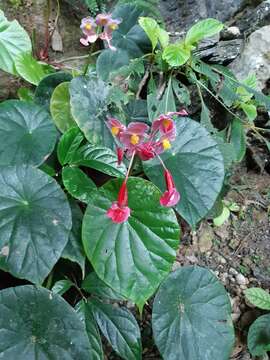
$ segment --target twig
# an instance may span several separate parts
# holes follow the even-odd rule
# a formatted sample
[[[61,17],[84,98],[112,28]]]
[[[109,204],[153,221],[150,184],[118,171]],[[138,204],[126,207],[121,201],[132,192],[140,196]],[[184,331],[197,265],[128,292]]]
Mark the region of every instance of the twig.
[[[146,71],[139,85],[138,90],[136,94],[136,98],[137,100],[140,99],[140,95],[142,90],[146,84],[150,74],[150,70],[148,66],[146,70]]]

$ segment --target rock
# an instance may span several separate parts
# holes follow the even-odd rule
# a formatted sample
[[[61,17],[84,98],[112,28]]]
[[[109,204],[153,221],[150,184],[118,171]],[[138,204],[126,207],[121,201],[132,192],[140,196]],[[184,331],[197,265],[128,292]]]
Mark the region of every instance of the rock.
[[[230,67],[235,74],[238,79],[242,80],[252,73],[255,73],[258,82],[258,86],[261,90],[265,88],[266,84],[270,77],[270,58],[269,54],[270,42],[270,24],[269,26],[265,26],[251,34],[248,40],[240,57],[230,64]]]
[[[198,233],[198,247],[201,253],[205,253],[211,249],[212,247],[212,243],[214,238],[214,234],[213,229],[209,224],[205,223],[204,223]]]
[[[247,285],[248,281],[248,280],[243,274],[239,273],[236,275],[236,280],[239,285]]]
[[[221,32],[220,36],[222,40],[231,40],[236,39],[241,37],[241,33],[239,27],[235,26],[231,26],[231,27],[226,28]]]
[[[229,270],[229,273],[235,276],[238,275],[237,269],[236,271],[235,269],[231,267]]]
[[[235,59],[239,56],[243,47],[243,40],[241,39],[233,39],[235,40],[222,41],[218,42],[215,46],[208,48],[200,50],[196,52],[201,59],[205,60],[209,63],[216,63],[226,65],[233,61]]]
[[[236,17],[235,21],[231,22],[231,25],[237,26],[242,34],[246,37],[252,33],[265,25],[269,25],[270,21],[270,0],[264,1],[255,8],[251,6],[244,9],[245,10]]]
[[[246,0],[194,0],[161,0],[160,3],[161,14],[164,16],[165,22],[168,28],[171,32],[179,31],[184,32],[189,28],[196,22],[201,19],[208,18],[215,18],[223,22],[231,18],[231,17],[242,9],[246,2]]]

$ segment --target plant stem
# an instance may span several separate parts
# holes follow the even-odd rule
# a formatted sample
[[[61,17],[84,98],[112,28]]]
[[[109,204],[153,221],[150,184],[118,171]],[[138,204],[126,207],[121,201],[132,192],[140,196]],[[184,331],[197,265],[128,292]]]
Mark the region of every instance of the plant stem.
[[[130,174],[132,167],[136,152],[136,150],[134,150],[132,154],[132,155],[129,165],[125,179],[126,182]]]

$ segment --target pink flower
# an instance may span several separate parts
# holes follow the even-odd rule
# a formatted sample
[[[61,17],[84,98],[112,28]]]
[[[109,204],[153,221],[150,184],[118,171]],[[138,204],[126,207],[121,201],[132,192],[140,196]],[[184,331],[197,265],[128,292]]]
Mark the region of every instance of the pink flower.
[[[111,32],[107,32],[106,31],[102,32],[99,36],[101,40],[102,38],[102,40],[107,42],[108,47],[113,51],[116,51],[116,47],[114,47],[111,43],[112,38],[112,34]]]
[[[149,128],[146,124],[138,122],[133,122],[128,125],[127,129],[120,134],[120,140],[127,150],[132,151],[133,151],[148,137],[147,132]]]
[[[81,38],[80,41],[82,45],[87,46],[91,43],[93,43],[97,40],[98,36],[96,32],[96,28],[97,26],[94,19],[90,17],[85,17],[87,18],[82,19],[80,28],[85,36],[86,37]]]
[[[128,195],[126,183],[126,180],[124,180],[119,191],[118,195],[118,199],[117,201],[112,203],[111,207],[107,210],[107,217],[111,218],[112,222],[117,223],[121,223],[125,222],[129,218],[131,211],[129,207],[128,206]]]
[[[151,141],[149,141],[138,145],[136,152],[142,161],[146,161],[151,159],[155,157],[156,155],[156,143]]]
[[[126,128],[120,121],[115,118],[108,118],[107,125],[111,131],[113,135],[119,138],[121,133],[126,130]]]
[[[98,14],[96,17],[96,24],[100,26],[106,26],[109,22],[111,19],[111,14]]]
[[[177,113],[181,116],[188,116],[189,115],[187,111],[184,109],[181,110]]]
[[[155,119],[152,125],[152,130],[153,132],[160,131],[161,135],[168,134],[168,139],[173,140],[171,141],[175,140],[176,134],[176,129],[174,121],[172,120],[170,116],[166,115],[161,115],[156,121]]]
[[[164,174],[166,185],[167,190],[163,193],[160,199],[160,204],[165,207],[170,207],[174,206],[178,203],[180,199],[180,195],[176,188],[175,187],[173,179],[171,173],[168,171],[170,170],[165,169]]]

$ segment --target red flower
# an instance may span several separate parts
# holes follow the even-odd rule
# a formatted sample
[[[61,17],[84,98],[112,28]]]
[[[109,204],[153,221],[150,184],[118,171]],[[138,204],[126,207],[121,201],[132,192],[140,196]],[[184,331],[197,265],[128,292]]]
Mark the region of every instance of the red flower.
[[[129,207],[128,206],[128,195],[126,183],[126,179],[122,185],[119,191],[117,201],[112,203],[111,208],[107,210],[107,216],[115,223],[121,223],[125,222],[129,218],[131,211]]]
[[[120,134],[120,141],[122,142],[126,149],[132,152],[137,148],[139,144],[140,144],[148,137],[147,132],[149,128],[146,124],[138,122],[133,122],[128,125],[127,129]]]
[[[136,150],[137,155],[139,156],[141,160],[146,161],[151,159],[155,157],[156,155],[156,143],[151,141],[149,141],[139,145]]]
[[[124,150],[122,148],[118,147],[116,147],[117,158],[118,160],[118,165],[122,165],[121,164],[123,160],[124,154]]]
[[[171,174],[169,171],[170,170],[165,169],[164,174],[167,189],[163,194],[160,199],[160,203],[162,206],[169,207],[175,206],[179,201],[180,199],[180,195],[176,188]]]

